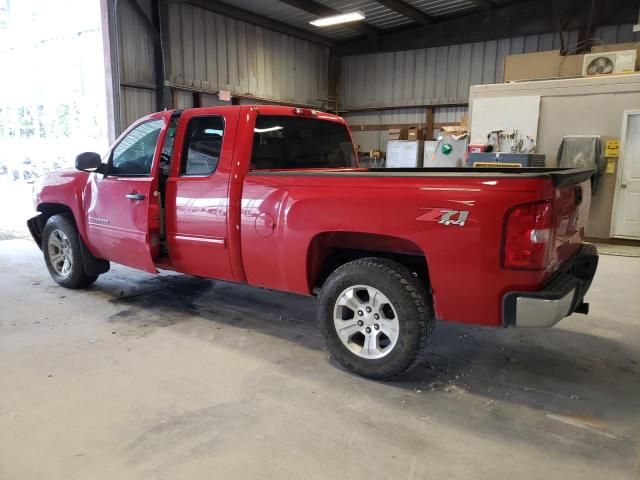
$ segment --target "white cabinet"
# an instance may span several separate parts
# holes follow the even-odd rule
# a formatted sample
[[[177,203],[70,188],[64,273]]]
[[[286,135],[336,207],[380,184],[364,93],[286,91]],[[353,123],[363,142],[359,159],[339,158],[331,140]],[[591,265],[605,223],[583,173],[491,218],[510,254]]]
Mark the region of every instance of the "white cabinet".
[[[392,140],[387,142],[386,165],[387,168],[418,168],[422,166],[422,159],[423,141],[421,140],[416,141],[406,140]]]

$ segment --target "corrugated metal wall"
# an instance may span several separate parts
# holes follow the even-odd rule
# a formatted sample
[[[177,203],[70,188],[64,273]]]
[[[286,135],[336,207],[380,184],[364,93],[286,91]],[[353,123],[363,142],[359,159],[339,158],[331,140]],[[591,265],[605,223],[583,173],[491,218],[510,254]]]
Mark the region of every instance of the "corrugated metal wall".
[[[524,36],[507,39],[413,50],[350,56],[344,57],[341,64],[340,95],[340,107],[346,110],[363,107],[462,104],[467,102],[470,85],[502,82],[504,62],[506,55],[560,49],[560,39],[558,34],[548,34]],[[605,44],[634,41],[631,24],[594,29],[593,37],[601,39]],[[578,42],[578,31],[572,31],[565,35],[566,45],[572,45]]]
[[[128,1],[119,1],[118,6],[118,34],[120,66],[120,78],[122,82],[134,83],[143,85],[154,86],[153,42],[143,22]],[[138,2],[150,17],[150,0]]]
[[[125,87],[121,87],[120,96],[121,122],[121,131],[123,131],[132,123],[136,120],[144,116],[157,110],[155,92],[151,90]]]
[[[217,106],[221,106],[230,105],[232,102],[224,101],[220,100],[217,95],[209,94],[203,94],[201,97],[201,106],[204,107]]]
[[[169,45],[163,45],[169,81],[175,85],[212,93],[221,89],[228,90],[237,95],[245,95],[279,102],[320,106],[328,95],[328,72],[329,50],[325,47],[207,11],[187,4],[171,3],[168,10]],[[154,84],[153,41],[139,16],[128,1],[119,1],[117,6],[118,18],[117,27],[120,92],[120,132],[140,117],[156,110]],[[171,96],[176,108],[187,108],[193,105],[192,93],[176,89]],[[222,104],[214,95],[204,93],[201,98],[202,106]],[[138,0],[141,7],[151,19],[150,0]]]
[[[154,86],[153,42],[142,21],[138,15],[127,1],[119,1],[118,6],[118,19],[117,30],[118,38],[119,78],[121,83],[130,86],[120,86],[120,115],[121,119],[120,132],[129,125],[138,118],[156,110],[155,105],[155,91],[148,88]],[[141,6],[150,17],[151,11],[150,0],[138,1]],[[132,87],[136,84],[140,87]]]
[[[194,107],[194,92],[179,90],[174,90],[172,93],[172,100],[174,108],[181,109],[191,108]],[[203,107],[220,106],[231,105],[231,102],[219,100],[217,94],[200,94],[200,106]]]
[[[559,35],[550,33],[492,41],[414,50],[343,57],[339,89],[341,109],[386,107],[395,106],[461,104],[457,106],[435,107],[434,123],[459,122],[466,113],[470,85],[502,82],[504,62],[506,55],[560,49]],[[426,108],[399,108],[388,110],[375,110],[347,113],[343,116],[354,127],[361,125],[413,124],[420,126],[426,123]],[[640,41],[638,35],[634,36],[631,24],[596,28],[592,36],[606,44]],[[362,150],[385,149],[388,135],[386,131],[359,131],[353,128],[354,140],[360,145]],[[565,33],[565,44],[569,46],[578,42],[578,31]]]
[[[244,22],[216,14],[188,4],[175,3],[169,6],[169,69],[170,81],[175,84],[209,91],[228,90],[236,94],[243,94],[290,103],[320,105],[328,95],[328,48]]]

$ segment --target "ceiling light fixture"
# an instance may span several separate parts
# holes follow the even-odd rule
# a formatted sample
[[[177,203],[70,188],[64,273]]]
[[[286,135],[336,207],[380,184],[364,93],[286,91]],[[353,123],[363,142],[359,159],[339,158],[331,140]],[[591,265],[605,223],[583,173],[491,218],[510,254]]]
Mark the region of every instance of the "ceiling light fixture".
[[[312,25],[319,27],[323,27],[346,23],[357,21],[365,19],[365,15],[359,11],[347,13],[325,17],[322,17],[309,22]]]

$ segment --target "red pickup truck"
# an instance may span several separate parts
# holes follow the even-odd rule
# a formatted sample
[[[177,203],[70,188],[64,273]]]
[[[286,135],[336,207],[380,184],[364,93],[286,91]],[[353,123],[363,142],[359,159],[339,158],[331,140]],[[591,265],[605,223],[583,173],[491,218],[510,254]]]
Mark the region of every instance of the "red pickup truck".
[[[40,178],[34,188],[34,203],[40,214],[27,222],[54,280],[67,288],[85,288],[108,270],[111,261],[153,273],[163,269],[306,295],[318,295],[318,313],[330,351],[341,364],[363,376],[383,378],[408,370],[425,353],[436,319],[497,327],[548,327],[574,312],[588,313],[583,298],[595,273],[598,258],[594,246],[582,242],[590,198],[590,170],[550,169],[359,169],[349,129],[341,117],[308,109],[277,106],[229,106],[158,112],[141,119],[124,132],[104,158],[95,153],[81,153],[76,160],[77,171],[58,171]]]

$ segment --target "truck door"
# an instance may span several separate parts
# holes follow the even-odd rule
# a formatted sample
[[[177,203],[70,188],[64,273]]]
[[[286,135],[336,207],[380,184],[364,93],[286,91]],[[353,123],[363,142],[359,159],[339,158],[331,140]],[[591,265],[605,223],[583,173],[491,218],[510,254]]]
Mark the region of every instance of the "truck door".
[[[187,110],[182,113],[176,135],[171,166],[171,172],[166,184],[166,236],[171,264],[178,271],[188,274],[227,280],[234,280],[229,258],[229,244],[228,225],[230,175],[239,110],[235,108],[213,107],[208,109]]]
[[[154,273],[156,269],[153,260],[159,249],[159,215],[157,167],[166,130],[165,127],[170,115],[168,111],[145,118],[130,128],[117,142],[110,151],[105,174],[93,174],[87,191],[87,234],[93,253],[103,258],[125,265]]]

